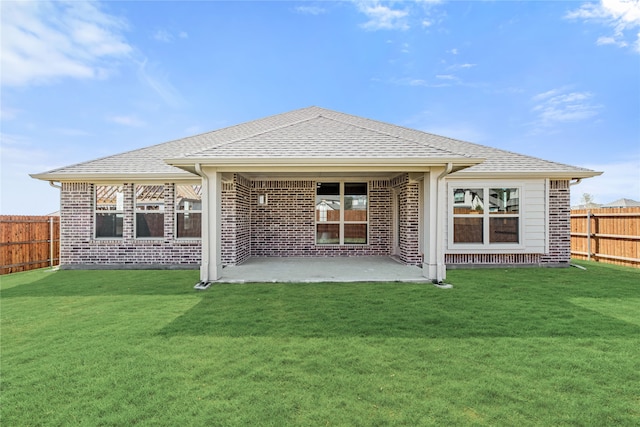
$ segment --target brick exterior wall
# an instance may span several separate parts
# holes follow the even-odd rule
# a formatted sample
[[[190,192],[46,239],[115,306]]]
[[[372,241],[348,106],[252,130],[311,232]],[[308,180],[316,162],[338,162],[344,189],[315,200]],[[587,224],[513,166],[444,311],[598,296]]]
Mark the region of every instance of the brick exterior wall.
[[[235,265],[243,262],[251,256],[251,244],[250,237],[251,233],[250,222],[251,211],[250,201],[251,195],[250,188],[251,182],[242,176],[234,173],[233,182],[223,183],[222,188],[222,224],[221,239],[222,261],[223,265]]]
[[[570,219],[570,186],[568,180],[553,180],[549,182],[548,194],[549,210],[549,223],[548,227],[549,233],[549,253],[545,254],[541,257],[541,265],[548,265],[569,266],[571,255],[571,249],[570,232],[571,228]]]
[[[410,181],[408,174],[403,174],[391,180],[391,184],[400,198],[399,227],[399,243],[400,251],[399,256],[400,260],[406,264],[413,265],[422,265],[422,256],[419,249],[419,230],[420,218],[419,220],[420,206],[419,183]]]
[[[387,180],[369,182],[369,228],[368,245],[315,245],[315,210],[316,180],[300,180],[298,181],[253,181],[251,191],[251,256],[257,257],[278,256],[297,256],[306,257],[329,256],[356,256],[389,255],[391,250],[391,191]],[[258,205],[259,194],[267,194],[267,205]]]
[[[252,180],[235,173],[232,181],[223,183],[222,194],[222,265],[240,264],[250,257],[283,256],[351,256],[388,255],[392,253],[393,237],[393,199],[397,193],[400,198],[399,224],[400,260],[407,264],[420,266],[422,259],[419,248],[420,204],[419,184],[409,180],[408,174],[402,174],[391,180],[374,180],[368,182],[369,198],[369,226],[368,245],[315,245],[315,180],[276,181]],[[174,238],[175,185],[165,182],[164,238],[149,240],[134,239],[134,183],[123,183],[124,202],[123,239],[94,239],[94,183],[63,183],[61,194],[61,248],[60,255],[62,268],[102,268],[107,267],[144,268],[197,268],[201,262],[201,243],[200,239],[178,240]],[[507,264],[568,265],[570,261],[570,229],[569,182],[565,180],[549,181],[549,254],[447,254],[445,261],[448,265]],[[258,205],[259,194],[267,194],[267,205]]]
[[[165,237],[161,239],[145,240],[134,239],[134,185],[130,183],[123,184],[124,202],[123,237],[119,239],[94,239],[94,184],[86,183],[63,183],[61,193],[61,268],[103,268],[107,267],[146,268],[197,268],[201,261],[201,240],[174,240],[174,184],[165,183],[164,192],[165,201],[164,230]]]

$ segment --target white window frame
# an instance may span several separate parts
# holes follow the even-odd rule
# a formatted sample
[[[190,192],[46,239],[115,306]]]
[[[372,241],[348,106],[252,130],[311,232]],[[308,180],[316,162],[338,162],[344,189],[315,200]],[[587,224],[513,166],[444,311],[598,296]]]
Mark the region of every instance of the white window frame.
[[[202,183],[174,183],[174,204],[175,208],[174,213],[174,235],[176,240],[202,240],[202,227],[200,228],[200,237],[178,237],[178,218],[179,214],[201,214],[201,225],[202,223]],[[178,210],[178,186],[200,186],[201,188],[200,201],[201,207],[198,211],[198,209]]]
[[[448,183],[448,240],[448,247],[453,250],[462,250],[490,252],[505,251],[514,252],[512,251],[522,249],[525,247],[524,222],[525,215],[524,190],[525,186],[523,183],[506,181],[507,182],[467,181],[452,181]],[[483,201],[485,205],[481,214],[454,214],[454,193],[456,188],[477,188],[483,190]],[[477,217],[483,218],[483,243],[454,243],[454,218],[463,217],[461,218]],[[491,215],[490,208],[488,210],[490,190],[501,188],[514,188],[518,190],[518,214],[507,214]],[[518,243],[490,243],[490,218],[518,218]]]
[[[354,246],[362,247],[370,245],[370,229],[369,225],[370,207],[370,199],[369,195],[370,185],[368,181],[348,180],[330,180],[315,181],[318,183],[339,183],[340,217],[339,221],[318,221],[315,209],[317,197],[317,186],[314,196],[314,244],[321,247]],[[367,217],[366,221],[345,221],[345,207],[345,183],[364,183],[367,187],[367,191],[366,195],[367,199]],[[318,243],[317,232],[317,224],[339,224],[339,244],[325,243]],[[366,243],[344,243],[344,224],[365,224],[366,228]]]
[[[164,196],[165,190],[165,184],[146,183],[140,183],[138,184],[134,184],[133,193],[133,201],[134,207],[133,212],[134,232],[134,239],[139,240],[161,240],[165,238],[164,225],[166,222],[166,208],[166,201]],[[163,200],[161,208],[158,212],[150,211],[142,209],[139,209],[138,204],[137,195],[138,187],[142,186],[161,186],[163,190]],[[140,214],[159,213],[163,213],[163,232],[162,236],[138,237],[138,223],[137,217],[140,212]]]
[[[93,205],[94,214],[93,215],[93,238],[96,240],[122,240],[124,237],[124,228],[121,236],[97,236],[97,218],[98,214],[105,213],[117,215],[121,215],[123,219],[123,229],[124,227],[124,219],[125,215],[124,206],[124,196],[125,188],[124,184],[94,184]],[[116,195],[116,210],[98,210],[98,187],[118,187],[123,191],[117,192],[120,195]]]

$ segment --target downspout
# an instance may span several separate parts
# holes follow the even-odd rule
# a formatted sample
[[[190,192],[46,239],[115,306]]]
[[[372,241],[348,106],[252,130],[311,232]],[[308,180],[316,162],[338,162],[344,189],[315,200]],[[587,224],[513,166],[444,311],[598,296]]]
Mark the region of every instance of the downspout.
[[[576,178],[574,179],[575,181],[573,182],[569,181],[569,185],[572,186],[579,184],[582,182],[582,178]]]
[[[445,169],[437,178],[437,200],[438,208],[436,218],[436,283],[441,284],[446,276],[446,266],[444,263],[444,245],[443,241],[444,229],[444,215],[446,215],[446,210],[444,207],[445,197],[444,178],[452,172],[453,166],[452,162],[448,162]]]
[[[209,204],[208,183],[208,178],[201,168],[201,163],[195,163],[195,171],[202,179],[202,206],[207,208],[207,212],[202,211],[201,222],[201,258],[200,279],[200,283],[195,286],[205,285],[208,281],[209,273],[209,253],[210,249],[209,234],[209,215],[208,208]]]
[[[60,189],[62,188],[61,184],[55,184],[55,182],[53,181],[49,181],[49,185],[55,188]]]

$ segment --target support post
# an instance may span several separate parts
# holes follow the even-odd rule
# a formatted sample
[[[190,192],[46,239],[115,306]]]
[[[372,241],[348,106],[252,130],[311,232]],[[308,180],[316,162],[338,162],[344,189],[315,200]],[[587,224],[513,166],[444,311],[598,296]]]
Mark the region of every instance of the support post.
[[[424,236],[422,236],[424,253],[422,269],[423,276],[429,279],[436,280],[437,278],[437,230],[437,216],[438,212],[437,207],[437,174],[432,171],[424,174],[423,189],[423,212],[424,218],[422,231]]]
[[[202,256],[200,272],[200,278],[201,282],[210,282],[220,279],[222,272],[221,241],[221,184],[222,180],[221,173],[214,170],[208,171],[202,170],[201,175],[203,179],[202,184],[203,211],[202,218]]]

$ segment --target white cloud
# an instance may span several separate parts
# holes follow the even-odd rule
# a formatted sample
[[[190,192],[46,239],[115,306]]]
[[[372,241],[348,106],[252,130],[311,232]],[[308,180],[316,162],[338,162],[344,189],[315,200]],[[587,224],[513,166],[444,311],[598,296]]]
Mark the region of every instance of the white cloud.
[[[583,165],[582,166],[593,170],[605,172],[600,176],[583,180],[581,183],[571,188],[571,205],[578,205],[583,194],[586,193],[593,195],[595,202],[603,204],[611,202],[621,198],[628,198],[640,201],[640,153],[636,153],[629,156],[628,160],[605,163],[599,163]]]
[[[318,15],[326,13],[326,9],[316,6],[299,6],[294,9],[297,13],[301,14],[312,15]]]
[[[113,61],[128,56],[133,50],[122,35],[127,26],[124,21],[101,10],[97,2],[78,2],[24,1],[22,2],[2,2],[0,18],[1,36],[0,65],[2,69],[2,85],[21,86],[33,84],[44,84],[60,78],[105,78],[117,64]]]
[[[1,106],[0,107],[0,120],[6,121],[15,119],[17,116],[19,112],[19,110],[17,110]]]
[[[118,124],[131,127],[141,127],[146,125],[146,123],[134,116],[111,116],[106,118],[109,121]]]
[[[371,31],[380,30],[407,30],[410,28],[407,22],[407,18],[410,13],[406,10],[393,9],[378,2],[372,2],[362,1],[357,3],[359,11],[366,15],[369,20],[360,26],[363,28]]]
[[[592,118],[598,114],[602,107],[592,102],[593,95],[589,92],[570,92],[567,87],[562,87],[538,94],[531,98],[536,104],[531,110],[537,114],[537,119],[535,123],[538,127],[548,127],[558,123],[582,121]]]
[[[612,30],[612,34],[605,35],[600,37],[596,40],[596,44],[601,45],[614,45],[620,47],[625,47],[632,45],[636,52],[640,53],[640,22],[640,0],[603,0],[599,3],[586,3],[581,5],[579,9],[573,10],[564,15],[566,19],[575,20],[594,21],[606,26]],[[631,42],[632,38],[636,41]]]
[[[177,34],[177,36],[167,30],[163,29],[158,29],[152,36],[155,40],[166,43],[170,43],[174,41],[176,37],[183,39],[187,39],[188,35],[186,32],[182,31]]]
[[[168,76],[160,71],[157,66],[148,64],[146,59],[143,61],[138,63],[138,79],[147,85],[163,99],[168,105],[176,108],[184,105],[185,101],[179,92],[170,82]]]

